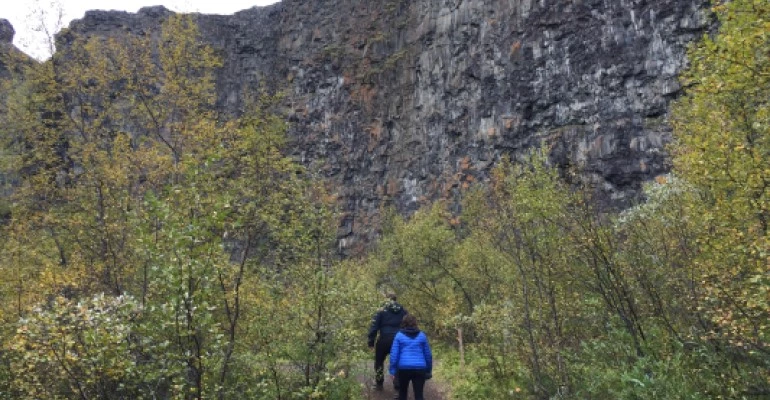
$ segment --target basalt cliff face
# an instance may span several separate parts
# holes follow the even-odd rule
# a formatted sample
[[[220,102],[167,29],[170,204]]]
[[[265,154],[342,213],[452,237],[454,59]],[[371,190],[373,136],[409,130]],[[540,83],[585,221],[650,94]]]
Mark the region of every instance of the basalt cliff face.
[[[34,61],[28,56],[16,48],[12,43],[15,34],[15,30],[9,21],[5,19],[0,19],[0,82],[8,80],[15,74],[21,73],[21,70],[25,64],[30,64]],[[4,94],[0,92],[0,100]]]
[[[580,178],[597,188],[609,201],[622,206],[638,195],[642,183],[668,170],[665,146],[671,135],[666,122],[668,103],[682,92],[676,76],[686,66],[686,45],[701,36],[711,25],[705,0],[284,0],[276,5],[245,10],[230,16],[198,15],[203,38],[222,52],[225,62],[218,81],[220,105],[231,112],[237,111],[246,93],[283,90],[286,96],[280,110],[291,123],[292,154],[336,185],[343,213],[339,234],[341,251],[352,254],[373,238],[382,206],[392,204],[405,215],[441,197],[457,201],[471,184],[485,180],[491,168],[506,154],[515,159],[534,146],[545,142],[556,165],[581,171]],[[151,7],[134,14],[118,12],[91,12],[69,26],[74,33],[94,34],[152,31],[169,11],[161,7]]]

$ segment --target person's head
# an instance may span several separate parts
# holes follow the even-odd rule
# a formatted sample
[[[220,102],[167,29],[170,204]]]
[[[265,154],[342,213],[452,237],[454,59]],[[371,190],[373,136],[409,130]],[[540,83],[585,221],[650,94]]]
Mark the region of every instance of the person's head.
[[[411,314],[407,314],[402,320],[401,324],[401,328],[418,328],[417,320],[415,316]]]
[[[397,299],[396,293],[390,292],[385,295],[386,299],[390,300],[395,302]]]

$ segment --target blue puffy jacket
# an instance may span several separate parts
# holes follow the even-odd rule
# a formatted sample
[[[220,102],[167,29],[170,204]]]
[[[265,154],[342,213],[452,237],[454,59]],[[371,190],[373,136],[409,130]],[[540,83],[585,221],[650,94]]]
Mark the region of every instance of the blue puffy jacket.
[[[395,337],[391,349],[389,371],[391,375],[395,375],[397,371],[402,369],[417,370],[424,370],[428,373],[432,373],[432,353],[426,334],[415,328],[404,328]]]

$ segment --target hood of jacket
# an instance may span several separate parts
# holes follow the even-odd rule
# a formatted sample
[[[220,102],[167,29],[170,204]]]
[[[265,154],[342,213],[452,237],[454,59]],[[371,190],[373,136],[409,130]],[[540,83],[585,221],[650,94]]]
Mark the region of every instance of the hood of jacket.
[[[403,309],[403,307],[398,303],[394,301],[387,301],[383,306],[383,310],[396,314],[400,313]]]
[[[420,330],[416,328],[408,327],[410,328],[404,328],[400,330],[402,333],[411,338],[414,338],[418,336],[420,332]]]

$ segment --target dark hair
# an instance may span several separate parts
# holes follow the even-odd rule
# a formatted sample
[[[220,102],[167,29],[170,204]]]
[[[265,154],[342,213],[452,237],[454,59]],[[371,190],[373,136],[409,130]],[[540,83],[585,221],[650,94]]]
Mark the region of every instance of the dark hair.
[[[386,298],[390,299],[392,301],[396,301],[397,299],[397,297],[395,293],[394,293],[391,292],[386,294]]]
[[[411,314],[407,314],[403,319],[400,325],[401,328],[416,328],[418,327],[417,320],[415,316]]]

